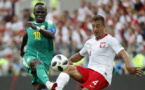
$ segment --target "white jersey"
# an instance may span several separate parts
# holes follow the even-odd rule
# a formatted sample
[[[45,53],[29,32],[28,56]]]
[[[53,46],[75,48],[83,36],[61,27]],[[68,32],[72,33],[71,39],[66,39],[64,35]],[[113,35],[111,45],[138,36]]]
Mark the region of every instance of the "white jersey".
[[[115,38],[108,34],[104,34],[106,35],[101,39],[97,41],[95,38],[90,39],[87,41],[86,42],[84,46],[80,51],[81,52],[79,52],[81,56],[86,56],[84,55],[89,54],[90,58],[89,56],[89,61],[88,68],[89,68],[98,72],[103,75],[108,82],[110,84],[111,84],[112,76],[113,65],[113,61],[115,56],[115,54],[117,54],[122,50],[124,49]]]

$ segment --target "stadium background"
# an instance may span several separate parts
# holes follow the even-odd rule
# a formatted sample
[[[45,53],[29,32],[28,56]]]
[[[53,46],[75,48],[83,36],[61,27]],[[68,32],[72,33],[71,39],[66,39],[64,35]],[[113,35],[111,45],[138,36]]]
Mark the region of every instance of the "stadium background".
[[[90,19],[93,15],[98,14],[104,16],[106,20],[106,32],[117,38],[117,39],[125,48],[129,54],[131,59],[132,65],[141,67],[142,70],[145,70],[145,11],[145,0],[41,0],[0,0],[0,90],[32,90],[31,81],[31,77],[26,73],[22,67],[22,59],[19,54],[20,52],[20,47],[22,39],[23,34],[25,33],[23,25],[28,21],[32,21],[34,17],[32,14],[33,6],[38,2],[45,3],[48,8],[48,14],[46,20],[53,20],[56,24],[57,31],[54,42],[55,44],[55,54],[53,55],[60,53],[68,57],[72,56],[75,53],[79,51],[82,47],[85,41],[93,36],[92,34],[91,19]],[[128,72],[125,67],[122,59],[120,56],[116,56],[113,65],[114,65],[113,76],[113,82],[111,87],[104,90],[145,90],[145,85],[144,87],[145,79],[145,71],[141,78],[136,77],[128,74]],[[79,86],[80,84],[71,79],[70,83],[66,86],[64,90],[80,90]],[[88,56],[80,62],[74,64],[80,65],[87,68]],[[55,80],[59,73],[51,70],[50,76],[51,80]]]

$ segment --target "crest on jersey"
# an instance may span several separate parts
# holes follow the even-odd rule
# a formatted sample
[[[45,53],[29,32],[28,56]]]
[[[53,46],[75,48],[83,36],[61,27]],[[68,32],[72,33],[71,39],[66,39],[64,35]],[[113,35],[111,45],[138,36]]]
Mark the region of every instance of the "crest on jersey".
[[[45,26],[43,25],[39,28],[44,29],[45,29]]]
[[[106,42],[101,42],[100,44],[100,48],[105,48]]]

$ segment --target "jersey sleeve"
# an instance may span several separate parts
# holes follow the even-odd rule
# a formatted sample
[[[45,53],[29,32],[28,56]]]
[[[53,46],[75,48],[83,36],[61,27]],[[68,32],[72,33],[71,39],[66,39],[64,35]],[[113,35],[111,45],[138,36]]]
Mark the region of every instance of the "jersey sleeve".
[[[48,22],[47,20],[48,26],[47,30],[53,32],[55,35],[56,31],[56,27],[55,23],[50,20]]]
[[[86,56],[88,54],[87,49],[86,42],[85,44],[82,49],[81,49],[79,53],[80,53],[81,56]]]
[[[113,37],[110,39],[109,38],[110,42],[109,44],[110,46],[117,55],[121,50],[123,50],[124,49],[122,45]]]

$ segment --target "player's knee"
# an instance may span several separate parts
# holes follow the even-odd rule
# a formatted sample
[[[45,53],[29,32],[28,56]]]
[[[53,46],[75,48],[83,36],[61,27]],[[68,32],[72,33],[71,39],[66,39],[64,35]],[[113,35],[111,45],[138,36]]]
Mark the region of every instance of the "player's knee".
[[[32,73],[37,73],[38,70],[43,69],[44,69],[44,65],[40,64],[36,65],[36,67],[31,69],[32,71]]]
[[[32,71],[32,73],[36,73],[36,70],[37,66],[41,67],[38,65],[42,65],[42,63],[37,59],[35,59],[30,62],[30,66]]]
[[[30,67],[32,68],[36,68],[38,65],[43,64],[37,59],[32,60],[30,63]]]
[[[64,72],[66,73],[69,73],[72,68],[70,64]]]
[[[76,68],[74,65],[69,65],[68,67],[64,72],[69,74],[70,75],[71,75],[75,72]]]

